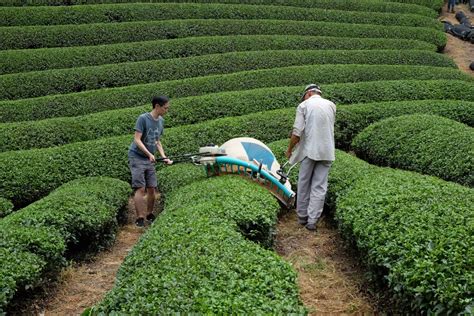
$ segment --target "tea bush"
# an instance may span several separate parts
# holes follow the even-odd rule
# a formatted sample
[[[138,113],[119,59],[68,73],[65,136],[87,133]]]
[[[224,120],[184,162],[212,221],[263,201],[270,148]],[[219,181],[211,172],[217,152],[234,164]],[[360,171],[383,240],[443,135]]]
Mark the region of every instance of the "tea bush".
[[[474,129],[470,127],[447,118],[431,115],[409,115],[391,118],[372,124],[355,137],[352,144],[355,151],[358,156],[372,163],[416,171],[422,173],[435,176],[469,186],[474,186],[474,175],[473,171],[474,161]]]
[[[151,105],[110,111],[77,117],[48,119],[41,121],[36,121],[0,124],[0,152],[15,150],[50,147],[70,143],[128,134],[132,132],[138,115],[151,110]],[[245,91],[220,93],[172,100],[172,105],[165,119],[165,124],[167,128],[202,122],[223,117],[238,116],[257,112],[285,108],[293,108],[298,104],[301,87],[280,87],[274,88],[256,89]],[[345,105],[338,104],[335,134],[337,148],[349,148],[353,138],[363,129],[373,122],[389,117],[407,114],[422,113],[442,115],[474,127],[474,102],[447,100],[423,100],[424,94],[411,96],[420,100],[414,101],[406,101]],[[331,99],[334,91],[338,90],[339,85],[324,85],[325,96]],[[398,95],[392,95],[393,99],[399,99]],[[366,90],[366,95],[373,92]],[[356,98],[349,102],[357,102]]]
[[[398,2],[408,4],[415,4],[427,7],[437,11],[440,11],[445,1],[441,0],[393,0],[384,0],[382,1]]]
[[[435,178],[395,169],[374,167],[350,155],[339,151],[330,173],[329,186],[329,196],[336,201],[335,214],[340,229],[346,237],[354,241],[364,260],[380,283],[389,288],[393,297],[393,302],[399,311],[411,313],[455,314],[469,311],[473,303],[474,272],[471,268],[474,262],[473,223],[473,211],[474,195],[471,189]]]
[[[24,151],[13,151],[0,154],[0,196],[9,199],[17,206],[25,205],[42,197],[65,182],[85,176],[108,176],[126,181],[131,180],[127,162],[127,152],[132,139],[132,134],[95,141],[83,142],[57,147]],[[199,124],[168,129],[162,142],[166,151],[167,155],[195,152],[200,146],[212,143],[220,144],[232,138],[246,135],[260,139],[265,142],[279,139],[288,133],[288,129],[283,130],[281,126],[291,126],[293,118],[289,115],[282,116],[282,110],[276,110],[233,118],[225,118]],[[282,124],[278,127],[273,123],[276,118]]]
[[[172,191],[166,200],[164,212],[153,224],[123,263],[118,274],[115,286],[100,304],[91,310],[92,314],[109,313],[143,313],[156,314],[180,312],[191,313],[295,313],[302,314],[306,312],[299,300],[295,273],[290,266],[274,253],[244,238],[239,232],[239,226],[252,226],[256,223],[275,225],[279,206],[275,199],[264,189],[251,182],[235,176],[226,176],[195,182]],[[180,176],[179,170],[174,176]]]
[[[269,5],[277,5],[297,7],[316,8],[356,11],[388,12],[397,13],[409,13],[428,16],[428,17],[437,18],[436,12],[430,9],[418,5],[397,3],[391,3],[389,4],[374,0],[338,0],[332,1],[328,0],[324,0],[316,2],[309,0],[253,0],[161,0],[142,1],[132,0],[25,0],[6,0],[0,3],[0,6],[43,6],[48,5],[52,6],[57,5],[87,5],[113,3],[137,3],[141,2],[152,3],[167,3],[171,2],[176,3],[215,3],[238,4]]]
[[[99,89],[131,85],[204,76],[250,70],[313,64],[389,64],[418,65],[444,67],[455,67],[454,61],[446,56],[432,52],[415,50],[335,50],[324,51],[302,50],[289,50],[275,51],[234,52],[193,57],[125,63],[65,69],[60,69],[4,75],[0,76],[0,99],[18,99]]]
[[[463,99],[470,100],[474,99],[474,89],[472,83],[472,77],[457,70],[444,67],[372,65],[317,65],[309,66],[287,67],[192,78],[119,88],[94,90],[85,92],[12,101],[0,101],[0,122],[35,120],[52,117],[75,116],[112,109],[132,107],[150,103],[151,98],[158,93],[167,95],[172,98],[200,95],[217,92],[243,90],[267,87],[299,85],[303,82],[317,82],[321,84],[371,81],[366,83],[360,83],[349,85],[345,88],[336,89],[333,95],[337,97],[337,102],[352,103],[351,100],[359,100],[356,102],[369,102],[387,100],[394,100],[393,95],[404,96],[395,100],[412,99],[414,95],[418,96],[425,95],[432,99]],[[441,78],[445,79],[437,82],[420,81],[390,82],[387,80],[413,79],[424,80]],[[356,87],[365,90],[355,91]],[[464,83],[456,80],[470,81]]]
[[[183,20],[89,24],[77,25],[0,27],[0,50],[51,47],[79,46],[167,39],[212,35],[258,35],[320,35],[342,37],[377,38],[394,38],[420,40],[436,45],[439,50],[443,49],[446,44],[446,36],[442,31],[431,28],[402,26],[391,26],[375,27],[374,25],[308,21],[251,20],[209,19],[189,19]]]
[[[39,281],[46,264],[45,261],[35,254],[14,249],[8,248],[0,248],[0,313],[5,313],[7,306],[18,289],[28,289],[36,285]]]
[[[184,163],[182,164],[178,164],[161,168],[157,171],[158,185],[158,189],[161,194],[162,200],[166,200],[168,195],[173,191],[176,191],[177,189],[197,181],[205,180],[207,177],[203,166],[196,166],[189,163]]]
[[[0,196],[9,199],[17,206],[23,205],[42,197],[55,188],[68,181],[85,176],[109,176],[128,181],[130,177],[127,162],[127,152],[132,139],[132,135],[118,136],[99,140],[83,142],[45,149],[36,149],[24,151],[13,151],[0,153]],[[266,143],[286,137],[291,128],[294,118],[294,109],[288,108],[262,112],[236,117],[224,118],[197,124],[167,129],[163,142],[167,155],[195,152],[201,146],[211,143],[220,144],[232,138],[245,136],[254,137]],[[341,88],[337,92],[346,97],[350,97],[350,93]],[[406,85],[415,90],[417,86],[412,83]],[[392,87],[397,91],[402,91],[394,88],[402,86],[398,83]],[[424,87],[432,91],[425,83]],[[26,185],[31,189],[25,191]],[[357,83],[354,88],[361,86]],[[273,124],[276,120],[280,124]],[[388,95],[381,93],[384,97]]]
[[[432,114],[442,116],[468,125],[474,127],[474,102],[459,100],[423,100],[412,101],[384,102],[344,105],[337,105],[337,117],[335,131],[336,147],[342,149],[350,149],[352,141],[362,130],[371,124],[385,118],[403,115],[416,114]]]
[[[235,35],[233,36],[211,36],[180,38],[176,39],[89,46],[50,48],[0,51],[0,60],[4,61],[0,66],[0,74],[63,68],[69,68],[135,61],[196,56],[236,51],[299,49],[329,50],[334,49],[352,49],[356,50],[369,49],[421,50],[436,51],[436,45],[416,40],[403,39],[353,38],[321,36],[282,35]]]
[[[95,250],[99,247],[104,246],[113,239],[117,225],[117,215],[127,204],[131,190],[129,184],[119,180],[106,178],[83,178],[63,185],[46,197],[0,220],[0,279],[2,284],[0,295],[0,311],[4,310],[17,291],[32,288],[40,283],[46,272],[56,270],[65,263],[66,252],[68,248],[80,246],[86,249]],[[18,261],[18,265],[11,264]]]
[[[131,4],[105,4],[94,6],[41,7],[19,8],[0,8],[0,26],[81,24],[104,23],[115,23],[143,21],[190,19],[242,19],[247,20],[260,19],[335,22],[380,25],[392,25],[419,27],[427,27],[442,30],[442,24],[434,18],[410,14],[373,12],[369,11],[365,12],[314,8],[303,8],[287,6],[264,5],[227,4],[157,3],[135,3]]]
[[[9,214],[13,211],[13,204],[8,200],[0,197],[0,218],[1,218]]]
[[[436,12],[428,8],[413,4],[393,3],[385,3],[375,0],[320,0],[316,2],[309,0],[148,0],[144,1],[130,0],[5,0],[0,3],[0,6],[23,6],[66,5],[78,5],[93,4],[142,2],[163,3],[171,2],[176,3],[186,2],[187,3],[216,3],[239,4],[270,5],[278,5],[298,7],[332,9],[354,11],[387,12],[398,13],[409,13],[428,16],[436,19],[437,15]]]

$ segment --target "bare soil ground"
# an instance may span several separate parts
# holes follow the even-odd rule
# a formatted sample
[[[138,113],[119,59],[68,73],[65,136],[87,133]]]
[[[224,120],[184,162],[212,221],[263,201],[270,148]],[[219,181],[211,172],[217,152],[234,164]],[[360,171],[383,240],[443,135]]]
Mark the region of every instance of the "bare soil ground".
[[[60,281],[55,294],[47,299],[41,315],[79,315],[87,308],[92,306],[100,301],[108,291],[112,289],[115,281],[115,276],[120,266],[128,253],[138,241],[145,229],[136,227],[134,223],[135,219],[135,211],[133,199],[129,199],[127,222],[124,226],[121,226],[117,235],[115,243],[109,250],[101,252],[92,262],[79,264],[64,270],[61,274]],[[158,204],[160,197],[158,193],[156,199]]]
[[[46,302],[41,315],[80,315],[86,308],[90,307],[100,301],[108,291],[112,289],[115,281],[115,276],[120,266],[128,253],[136,243],[144,230],[136,228],[134,224],[127,224],[120,229],[114,246],[110,249],[99,254],[93,262],[76,265],[65,270],[61,273],[60,280],[56,293]]]
[[[445,49],[443,53],[451,57],[455,62],[460,70],[474,76],[474,71],[470,70],[469,66],[474,60],[474,44],[467,41],[464,41],[450,34],[447,34],[448,41]],[[454,24],[459,24],[455,17],[455,13],[451,13],[447,11],[447,6],[446,3],[439,18],[440,21],[448,21]],[[460,4],[455,6],[454,12],[463,11],[470,19],[472,24],[474,24],[474,13],[470,11],[467,4]]]
[[[317,226],[317,232],[311,232],[297,223],[296,212],[293,210],[280,218],[277,228],[276,252],[293,265],[298,274],[298,282],[301,298],[304,304],[313,315],[324,313],[335,314],[373,314],[377,312],[377,303],[367,291],[367,286],[364,276],[364,270],[351,249],[344,244],[337,230],[326,217],[322,217]]]
[[[96,256],[88,261],[76,263],[62,270],[58,279],[47,286],[37,290],[34,297],[25,298],[25,302],[19,302],[16,310],[11,312],[12,315],[80,315],[85,309],[98,303],[113,286],[115,281],[115,276],[120,266],[128,253],[138,241],[146,229],[138,228],[134,225],[135,217],[135,210],[133,200],[130,198],[128,208],[126,224],[120,227],[114,244],[111,248],[101,252]],[[157,195],[157,201],[159,201],[159,195]]]

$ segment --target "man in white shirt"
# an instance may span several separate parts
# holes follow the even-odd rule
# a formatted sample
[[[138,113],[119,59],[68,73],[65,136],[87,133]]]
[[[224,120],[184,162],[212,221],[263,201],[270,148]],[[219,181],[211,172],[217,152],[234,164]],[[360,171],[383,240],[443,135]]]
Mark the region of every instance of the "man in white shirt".
[[[334,126],[335,122],[336,107],[334,103],[321,97],[321,88],[315,84],[310,84],[305,89],[302,98],[302,102],[297,106],[296,116],[291,137],[286,155],[290,160],[291,163],[301,162],[299,173],[297,196],[297,208],[298,222],[309,230],[316,231],[316,224],[323,210],[325,197],[327,190],[328,176],[331,165],[335,158]]]

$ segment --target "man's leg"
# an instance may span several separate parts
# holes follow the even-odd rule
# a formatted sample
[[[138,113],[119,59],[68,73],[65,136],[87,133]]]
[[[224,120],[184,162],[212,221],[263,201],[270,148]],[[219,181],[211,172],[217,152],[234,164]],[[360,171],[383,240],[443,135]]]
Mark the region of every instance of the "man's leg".
[[[155,201],[155,196],[157,184],[156,172],[154,164],[148,162],[147,167],[145,173],[145,178],[147,190],[147,210],[146,219],[150,221],[154,221],[155,217],[153,213]]]
[[[136,212],[137,220],[146,218],[146,213],[147,205],[146,207],[145,197],[146,193],[144,187],[141,187],[136,189],[134,196],[134,200]]]
[[[308,208],[310,197],[311,187],[311,183],[315,161],[308,158],[305,158],[300,165],[298,182],[297,197],[297,210],[298,220],[300,224],[304,224],[307,220],[308,214]]]
[[[139,159],[133,158],[129,158],[129,167],[131,171],[132,186],[135,190],[133,198],[135,206],[136,212],[136,225],[140,227],[144,227],[144,220],[146,216],[147,207],[145,199],[146,193],[145,187],[146,187],[145,175],[146,169],[146,161],[142,161]]]
[[[308,224],[316,224],[321,215],[323,210],[326,193],[327,192],[328,176],[331,165],[331,162],[327,161],[317,161],[315,166],[313,170],[311,188],[310,198],[308,208]]]
[[[451,9],[450,10],[451,13],[454,13],[455,0],[449,0],[448,3],[448,11],[450,6]]]
[[[153,214],[154,207],[155,201],[155,195],[156,191],[155,187],[147,187],[146,192],[147,190],[147,214],[146,218],[149,220],[153,221],[155,217]]]

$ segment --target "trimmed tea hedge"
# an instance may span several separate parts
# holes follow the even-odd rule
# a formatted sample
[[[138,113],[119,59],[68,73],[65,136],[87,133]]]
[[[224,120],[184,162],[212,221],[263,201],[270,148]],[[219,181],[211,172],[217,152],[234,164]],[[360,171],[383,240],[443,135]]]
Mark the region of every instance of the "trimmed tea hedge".
[[[329,185],[329,194],[336,202],[335,215],[344,236],[354,241],[364,260],[377,279],[390,289],[394,299],[392,303],[401,313],[456,314],[469,311],[473,304],[474,273],[472,267],[474,263],[474,242],[473,238],[474,198],[473,190],[460,185],[406,171],[371,166],[352,156],[338,151],[335,162],[330,172]]]
[[[4,8],[0,8],[0,26],[45,25],[108,23],[166,20],[191,19],[241,19],[245,20],[260,19],[332,22],[337,22],[378,25],[393,25],[417,27],[427,27],[442,30],[442,24],[434,18],[409,14],[373,12],[369,11],[365,12],[312,8],[302,8],[286,6],[266,5],[222,4],[162,3],[135,3],[131,4],[111,4],[59,7]]]
[[[0,101],[0,122],[6,122],[32,120],[54,117],[75,116],[112,109],[132,107],[149,103],[152,97],[158,93],[167,95],[172,98],[190,96],[232,90],[243,90],[266,87],[300,85],[304,82],[317,82],[321,84],[339,82],[350,82],[407,79],[418,79],[422,80],[444,78],[448,88],[456,92],[452,92],[440,84],[427,82],[413,83],[416,89],[410,85],[401,83],[403,90],[393,87],[394,83],[376,83],[385,86],[385,93],[392,95],[406,94],[405,99],[414,99],[409,95],[414,93],[418,94],[417,89],[421,89],[422,93],[431,95],[427,98],[444,99],[446,95],[451,95],[450,99],[460,99],[473,100],[474,89],[472,83],[472,77],[457,70],[448,68],[419,66],[361,65],[318,65],[308,66],[277,68],[266,70],[250,71],[221,75],[194,78],[135,86],[90,91],[78,93],[12,101]],[[365,96],[365,90],[361,90],[356,98],[362,102],[370,102],[384,99],[382,94],[375,100],[369,96]],[[450,81],[455,80],[466,80],[472,84],[455,81],[457,85]],[[344,103],[352,103],[350,95],[345,98]],[[372,84],[368,83],[363,88],[370,90]]]
[[[85,176],[108,176],[126,181],[130,181],[130,173],[127,162],[127,152],[132,139],[132,134],[100,140],[73,144],[52,148],[0,153],[0,196],[9,199],[18,207],[39,199],[64,183]],[[254,137],[265,142],[280,139],[287,135],[293,121],[293,115],[284,115],[288,110],[284,109],[232,118],[225,118],[194,125],[168,129],[163,140],[165,152],[169,155],[194,152],[201,146],[211,143],[222,143],[232,138],[244,136]],[[277,126],[273,123],[277,120],[281,124]]]
[[[41,278],[41,275],[46,266],[46,262],[38,256],[32,253],[11,249],[0,248],[0,313],[6,314],[6,308],[18,289],[23,288],[26,290],[30,289],[35,282]]]
[[[256,224],[275,225],[279,204],[265,189],[238,177],[227,176],[196,182],[172,192],[166,200],[165,210],[134,248],[120,268],[115,286],[98,306],[88,311],[92,314],[124,313],[129,314],[141,313],[150,314],[189,313],[234,314],[286,314],[293,313],[302,314],[306,312],[299,299],[296,283],[296,274],[291,267],[272,251],[266,250],[257,244],[246,239],[238,231],[244,226],[252,227]]]
[[[0,152],[14,150],[50,147],[65,144],[132,133],[138,115],[151,110],[151,104],[138,107],[109,111],[77,117],[55,118],[47,120],[0,124]],[[279,87],[220,93],[172,100],[170,109],[165,119],[167,128],[201,122],[222,117],[238,116],[257,112],[283,108],[295,107],[298,103],[302,87]],[[345,106],[338,104],[338,112],[336,124],[336,147],[341,148],[349,148],[352,140],[359,132],[373,122],[388,117],[406,114],[423,113],[435,114],[447,117],[469,125],[474,126],[474,102],[447,100],[432,100],[420,101],[411,101],[362,104]],[[323,85],[324,95],[328,99],[337,98],[337,92],[344,84]],[[366,92],[365,97],[373,96],[374,101],[381,97],[379,88],[383,83],[374,83]],[[411,99],[422,99],[430,96],[421,90],[419,94],[412,95]],[[397,94],[389,94],[385,97],[394,100],[402,100],[405,96],[401,97]],[[449,98],[459,91],[453,91],[443,97]],[[345,101],[352,102],[358,102],[356,98]],[[457,97],[465,97],[474,96],[461,94]],[[458,86],[460,90],[464,88],[466,84]]]
[[[397,3],[384,3],[379,1],[369,0],[320,0],[316,2],[309,0],[218,0],[147,0],[145,1],[135,0],[55,0],[3,0],[0,5],[20,6],[65,5],[72,5],[77,4],[82,5],[86,4],[115,3],[135,3],[139,2],[168,3],[168,2],[179,3],[183,2],[190,3],[214,3],[268,5],[278,5],[299,7],[343,10],[354,11],[387,12],[398,13],[409,13],[427,16],[433,18],[437,17],[436,13],[432,10],[417,5]]]
[[[53,148],[1,153],[0,158],[0,196],[10,199],[15,205],[24,205],[43,196],[63,183],[82,176],[91,175],[107,175],[128,181],[130,176],[127,164],[127,149],[132,140],[132,135],[127,135],[99,140],[79,143]],[[294,117],[294,111],[290,109],[281,109],[237,117],[220,119],[199,124],[168,129],[163,141],[168,155],[190,152],[195,152],[198,147],[210,143],[222,143],[231,138],[245,136],[254,137],[264,142],[285,138],[293,123]],[[337,103],[343,103],[358,97],[360,101],[368,96],[364,93],[360,96],[361,92],[369,91],[367,87],[371,86],[380,98],[386,98],[401,93],[399,97],[407,99],[420,97],[425,93],[433,97],[439,97],[439,90],[446,95],[457,92],[449,88],[449,83],[456,87],[456,82],[450,81],[433,81],[445,89],[433,89],[434,85],[430,85],[428,81],[395,81],[389,82],[358,83],[334,86],[334,93],[332,99]],[[25,186],[30,187],[28,191],[23,190]],[[472,90],[473,84],[466,83]],[[418,96],[413,92],[420,90]],[[279,124],[275,125],[276,120]]]
[[[335,130],[336,148],[349,149],[353,138],[366,127],[375,122],[388,117],[413,114],[432,114],[442,116],[468,125],[474,128],[474,102],[458,100],[419,100],[415,101],[391,102],[358,104],[348,105],[337,105],[337,118]],[[472,94],[470,100],[474,100]]]
[[[332,49],[388,49],[405,50],[412,49],[436,51],[435,45],[420,41],[404,39],[349,38],[317,36],[282,35],[236,35],[232,36],[216,36],[127,43],[91,46],[16,50],[0,51],[0,58],[3,62],[0,66],[0,74],[52,69],[99,65],[113,63],[197,56],[235,51],[301,49],[327,50]]]
[[[13,211],[13,204],[8,200],[0,197],[0,218],[1,218],[9,214]]]
[[[473,190],[453,183],[407,171],[376,167],[336,149],[336,159],[330,171],[328,191],[326,202],[331,212],[335,214],[339,228],[347,239],[354,242],[375,279],[382,285],[389,288],[393,299],[390,305],[401,313],[421,313],[455,314],[468,311],[473,302],[474,273],[471,268],[474,262],[474,242],[472,238],[474,230],[472,219],[474,215],[472,207],[474,200]],[[278,159],[284,159],[284,153],[288,145],[288,138],[268,144]],[[295,166],[290,175],[290,181],[294,188],[297,183],[298,170]]]
[[[0,27],[0,50],[13,49],[76,46],[106,44],[199,36],[220,35],[305,35],[371,38],[395,38],[419,40],[434,44],[441,50],[446,44],[446,35],[441,31],[430,28],[401,26],[391,26],[377,27],[373,25],[307,21],[250,20],[207,19],[207,20],[190,19],[186,20],[134,22],[49,26],[42,26]]]
[[[473,171],[474,161],[474,129],[450,119],[432,115],[410,115],[386,119],[373,124],[356,136],[352,144],[355,151],[358,156],[372,163],[412,170],[422,173],[435,176],[469,186],[474,186],[474,175]]]
[[[161,200],[166,201],[167,197],[171,192],[175,191],[180,188],[190,184],[194,182],[201,181],[207,179],[207,175],[203,166],[197,166],[192,164],[186,163],[177,164],[164,168],[160,168],[157,172],[157,177],[159,180],[158,189],[161,194]]]
[[[57,269],[64,264],[67,248],[81,246],[87,249],[95,250],[99,247],[104,246],[114,238],[117,222],[118,212],[127,205],[131,190],[129,184],[119,180],[107,178],[86,178],[73,181],[62,186],[48,196],[0,220],[0,312],[5,310],[8,304],[17,292],[39,285],[46,273]]]
[[[21,99],[56,94],[62,94],[81,91],[155,82],[251,70],[312,64],[398,64],[449,67],[456,68],[454,61],[444,55],[428,51],[410,50],[331,50],[327,51],[301,50],[285,50],[277,51],[268,51],[234,52],[193,57],[146,61],[66,69],[62,69],[4,75],[0,76],[0,99]]]
[[[444,4],[444,1],[442,0],[384,0],[382,1],[397,2],[408,4],[415,4],[428,7],[439,12]]]

